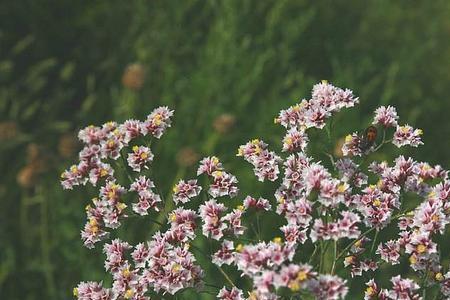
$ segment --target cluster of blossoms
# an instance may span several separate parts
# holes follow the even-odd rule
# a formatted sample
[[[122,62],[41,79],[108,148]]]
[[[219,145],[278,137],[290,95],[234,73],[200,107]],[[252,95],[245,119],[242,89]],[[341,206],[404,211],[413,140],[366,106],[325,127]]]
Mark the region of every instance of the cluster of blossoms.
[[[267,179],[271,181],[275,181],[278,177],[279,172],[279,167],[278,165],[281,160],[280,157],[275,154],[275,152],[267,150],[268,145],[260,140],[256,139],[249,142],[245,145],[239,147],[237,156],[242,156],[247,161],[253,165],[255,174],[258,178],[259,181],[263,181]]]
[[[145,140],[149,136],[159,139],[171,123],[172,111],[164,107],[154,110],[145,121],[129,120],[121,124],[111,122],[99,127],[90,126],[80,131],[79,138],[86,146],[80,153],[80,161],[62,174],[62,186],[67,189],[90,183],[99,187],[99,194],[86,208],[88,220],[81,235],[85,245],[90,248],[109,237],[109,230],[116,229],[129,214],[157,216],[150,240],[136,245],[117,239],[104,243],[105,269],[113,276],[112,288],[103,287],[101,282],[81,282],[73,292],[82,300],[150,299],[150,295],[180,294],[187,287],[214,294],[218,299],[234,300],[281,299],[285,297],[303,297],[323,300],[344,299],[348,294],[353,278],[363,276],[368,279],[362,299],[424,299],[427,292],[433,293],[440,299],[450,299],[450,270],[442,262],[439,235],[443,235],[450,220],[450,183],[447,170],[400,155],[391,162],[373,160],[371,154],[391,143],[397,147],[421,145],[422,130],[398,124],[399,117],[395,108],[382,106],[376,109],[372,124],[362,133],[354,132],[345,138],[341,158],[327,154],[332,149],[323,149],[326,154],[317,159],[308,152],[310,128],[327,129],[327,145],[331,145],[332,117],[342,109],[352,107],[360,101],[350,90],[338,88],[325,81],[313,86],[311,98],[280,112],[274,122],[286,128],[286,134],[280,144],[285,157],[269,150],[268,145],[258,138],[238,147],[238,155],[253,166],[254,173],[259,181],[269,180],[278,184],[273,196],[239,196],[238,181],[215,156],[205,157],[199,163],[196,178],[186,180],[177,178],[171,194],[166,200],[159,194],[148,170],[155,157]],[[265,217],[278,218],[280,236],[264,240],[260,220],[266,221]],[[380,284],[381,270],[390,265],[409,271],[391,278],[391,283],[383,288]],[[220,287],[207,281],[217,279],[205,272],[213,267],[218,269]],[[231,269],[239,273],[240,277],[232,278],[225,272]],[[381,234],[389,227],[389,240]],[[209,246],[205,247],[204,239],[208,239]],[[112,163],[123,167],[114,169]],[[207,267],[199,261],[207,261]]]

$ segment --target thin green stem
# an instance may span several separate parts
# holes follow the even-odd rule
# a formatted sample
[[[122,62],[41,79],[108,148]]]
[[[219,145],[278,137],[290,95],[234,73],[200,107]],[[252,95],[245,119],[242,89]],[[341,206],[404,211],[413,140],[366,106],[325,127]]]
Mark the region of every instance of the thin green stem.
[[[261,242],[261,229],[260,222],[259,218],[260,220],[259,211],[256,215],[257,227],[258,234],[258,238]]]
[[[374,230],[375,230],[375,227],[372,227],[363,233],[355,240],[345,247],[337,256],[336,260],[338,260],[343,257],[352,246],[359,241],[363,239],[366,235],[370,233]]]
[[[352,246],[356,243],[361,240],[370,233],[377,228],[373,227],[363,233],[356,239],[353,241],[342,250],[338,255],[336,259],[337,260],[338,260],[343,257]],[[401,213],[393,217],[391,221],[395,220],[405,215],[404,213]]]
[[[224,277],[229,284],[234,287],[237,287],[228,275],[222,268],[223,267],[214,264],[218,269]],[[206,260],[211,262],[211,254],[209,255],[205,253],[199,248],[198,247],[191,244],[190,246],[204,256],[205,256]],[[211,242],[209,239],[210,253],[212,253]]]
[[[379,230],[376,230],[373,240],[371,248],[369,253],[372,254],[373,254],[374,248],[375,248],[375,244],[376,244],[379,232]]]
[[[311,264],[315,255],[317,252],[317,251],[319,248],[316,244],[313,252],[309,259],[308,264]]]
[[[332,276],[334,274],[337,260],[337,250],[338,244],[336,239],[334,242],[334,256],[331,272]]]

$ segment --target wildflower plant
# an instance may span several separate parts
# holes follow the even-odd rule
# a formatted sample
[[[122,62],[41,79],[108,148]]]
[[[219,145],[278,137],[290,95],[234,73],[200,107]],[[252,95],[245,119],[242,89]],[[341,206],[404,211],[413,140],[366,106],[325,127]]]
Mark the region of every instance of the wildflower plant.
[[[239,195],[238,180],[215,156],[204,157],[199,163],[196,177],[181,179],[176,183],[169,197],[164,197],[151,176],[152,162],[157,159],[152,152],[152,145],[171,126],[173,111],[166,107],[157,108],[143,121],[129,120],[121,124],[110,122],[100,127],[90,126],[80,131],[79,138],[85,145],[79,155],[80,161],[62,173],[61,182],[65,189],[88,184],[98,188],[98,193],[86,207],[87,221],[80,235],[87,248],[102,247],[105,257],[105,268],[112,278],[112,286],[107,287],[101,282],[81,282],[74,290],[75,297],[82,300],[107,299],[125,299],[142,300],[178,294],[189,288],[211,294],[220,299],[279,299],[292,297],[300,299],[344,299],[348,293],[350,285],[356,277],[364,277],[366,281],[365,291],[359,299],[424,299],[432,293],[437,299],[450,299],[450,273],[441,256],[438,241],[450,220],[450,183],[447,170],[400,155],[391,162],[371,160],[371,154],[390,142],[398,147],[422,145],[422,130],[400,124],[396,109],[390,106],[377,108],[369,131],[350,133],[345,139],[342,149],[343,157],[338,158],[326,152],[327,161],[320,161],[309,152],[309,144],[315,141],[308,136],[311,130],[325,130],[329,136],[332,126],[332,117],[341,110],[358,105],[359,99],[349,90],[336,87],[324,81],[313,86],[311,98],[281,111],[274,122],[286,128],[286,134],[282,139],[281,154],[277,154],[270,145],[259,139],[254,139],[239,147],[237,153],[253,170],[258,181],[276,182],[277,188],[269,199],[253,195]],[[151,218],[154,226],[150,239],[134,245],[110,235],[131,215]],[[275,212],[280,220],[279,236],[261,237],[260,221]],[[387,265],[401,265],[409,271],[392,277],[389,284],[377,282],[374,277]],[[210,285],[204,270],[212,264],[223,278],[224,286]],[[405,202],[406,194],[416,194],[422,201],[416,208]],[[397,228],[394,237],[382,236],[388,226]],[[230,198],[239,199],[238,207],[231,207]],[[240,277],[230,276],[224,267],[238,273]],[[210,265],[200,265],[200,257]]]

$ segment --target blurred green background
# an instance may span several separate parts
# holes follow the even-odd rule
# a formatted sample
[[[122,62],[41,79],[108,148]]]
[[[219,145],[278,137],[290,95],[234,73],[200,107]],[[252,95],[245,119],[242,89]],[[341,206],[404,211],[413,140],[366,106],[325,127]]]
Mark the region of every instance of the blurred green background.
[[[174,125],[156,146],[155,173],[163,191],[170,191],[176,174],[194,177],[196,160],[205,155],[218,154],[228,170],[238,176],[241,184],[240,201],[246,194],[272,196],[275,185],[258,183],[252,174],[250,165],[235,156],[237,146],[259,136],[279,151],[284,130],[272,122],[280,110],[309,95],[314,83],[326,79],[339,86],[351,88],[361,99],[360,105],[339,115],[335,141],[349,132],[362,129],[371,122],[373,109],[380,105],[395,105],[401,121],[423,129],[425,145],[405,154],[450,168],[450,128],[450,1],[236,1],[95,1],[5,0],[0,3],[0,200],[0,299],[72,299],[72,288],[81,280],[108,280],[103,269],[103,256],[99,249],[90,251],[83,247],[78,234],[85,222],[84,207],[93,195],[92,189],[63,192],[59,184],[59,173],[75,161],[80,145],[75,138],[77,130],[89,124],[99,124],[111,120],[123,121],[128,118],[143,118],[155,107],[166,104],[175,110]],[[149,228],[132,226],[118,231],[122,237],[132,241],[141,240]],[[267,215],[264,230],[268,238],[281,234],[270,227],[272,215]],[[390,159],[399,153],[394,147],[387,147],[383,159]],[[351,294],[361,296],[359,288]],[[219,285],[221,278],[212,278]]]

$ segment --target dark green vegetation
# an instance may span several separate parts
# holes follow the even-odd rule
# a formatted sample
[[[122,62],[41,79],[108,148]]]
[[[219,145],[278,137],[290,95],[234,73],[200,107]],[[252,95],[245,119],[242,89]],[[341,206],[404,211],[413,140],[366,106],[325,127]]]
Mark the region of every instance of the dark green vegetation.
[[[174,125],[156,146],[155,173],[161,189],[168,193],[177,174],[193,178],[195,170],[187,156],[217,154],[225,163],[226,168],[237,176],[241,184],[240,201],[248,194],[271,197],[274,185],[258,183],[252,174],[250,165],[235,156],[237,146],[258,136],[279,151],[284,130],[273,123],[273,117],[282,109],[309,95],[312,85],[322,79],[353,90],[362,100],[357,108],[343,112],[335,120],[334,142],[351,131],[361,130],[371,122],[372,112],[378,105],[396,105],[402,122],[424,129],[424,145],[405,154],[450,168],[450,124],[448,114],[450,106],[450,3],[446,1],[173,1],[22,1],[3,1],[0,5],[0,195],[0,299],[70,299],[72,288],[81,280],[111,280],[104,275],[101,250],[85,250],[79,238],[79,231],[85,222],[84,207],[94,194],[84,188],[73,192],[63,192],[58,182],[61,171],[75,160],[79,145],[73,142],[74,133],[82,126],[129,118],[144,118],[155,106],[168,105],[175,110]],[[151,223],[129,222],[118,234],[125,239],[137,241],[144,237]],[[233,128],[214,128],[214,121],[223,113],[231,114],[235,119]],[[271,214],[263,221],[265,237],[272,238],[280,234],[274,227]],[[124,69],[132,62],[140,63],[136,77],[122,80]],[[384,156],[378,155],[372,159],[391,159],[400,153],[393,145],[385,148]],[[206,269],[206,274],[216,285],[224,285],[214,268]],[[145,78],[141,87],[139,68],[145,69]],[[187,299],[191,292],[184,292],[178,296]],[[361,296],[361,290],[355,288],[354,295]]]

